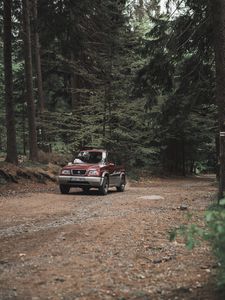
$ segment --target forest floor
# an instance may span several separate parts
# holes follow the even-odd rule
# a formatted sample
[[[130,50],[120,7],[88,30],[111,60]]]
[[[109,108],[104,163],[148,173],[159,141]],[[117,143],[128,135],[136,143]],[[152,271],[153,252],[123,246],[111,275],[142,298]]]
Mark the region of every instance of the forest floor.
[[[206,243],[202,243],[192,251],[187,250],[183,240],[179,238],[173,242],[169,241],[169,230],[184,224],[193,223],[204,226],[204,211],[215,199],[216,191],[215,178],[210,176],[183,179],[179,178],[165,179],[151,178],[128,184],[126,191],[120,194],[112,189],[107,196],[101,196],[95,191],[91,191],[89,195],[85,195],[78,189],[71,190],[70,195],[61,195],[56,184],[50,181],[46,184],[34,182],[24,179],[18,184],[0,185],[0,300],[14,299],[29,300],[50,299],[57,300],[88,299],[120,300],[175,299],[202,299],[206,300],[223,299],[216,289],[216,273],[218,269],[218,265],[212,256],[210,247]]]

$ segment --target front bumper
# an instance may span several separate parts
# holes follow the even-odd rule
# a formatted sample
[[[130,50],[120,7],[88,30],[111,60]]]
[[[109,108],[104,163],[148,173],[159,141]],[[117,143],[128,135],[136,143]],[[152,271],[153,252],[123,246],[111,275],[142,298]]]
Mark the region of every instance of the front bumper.
[[[86,187],[84,186],[91,187],[99,187],[102,185],[103,179],[102,177],[94,177],[76,176],[65,176],[62,175],[58,176],[58,183],[60,184],[72,186],[77,187]]]

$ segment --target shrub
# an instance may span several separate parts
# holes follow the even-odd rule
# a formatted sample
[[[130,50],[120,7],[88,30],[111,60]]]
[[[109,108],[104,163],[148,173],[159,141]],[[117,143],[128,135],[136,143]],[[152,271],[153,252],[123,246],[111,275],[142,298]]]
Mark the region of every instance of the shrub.
[[[199,228],[196,224],[187,225],[183,225],[178,228],[171,231],[170,234],[170,239],[171,241],[175,239],[177,235],[181,236],[184,238],[186,245],[189,249],[193,249],[202,240],[208,241],[212,248],[212,250],[218,261],[219,270],[218,275],[218,284],[220,288],[225,288],[225,211],[224,207],[225,203],[225,199],[222,199],[217,207],[215,206],[208,210],[205,215],[205,228]]]
[[[224,198],[221,202],[220,200],[220,206],[216,209],[211,210],[207,211],[206,216],[206,229],[203,236],[205,240],[209,241],[212,247],[213,251],[217,258],[219,263],[219,275],[218,280],[219,286],[224,287],[225,287],[225,210],[224,208],[225,200]]]
[[[66,165],[71,159],[71,155],[60,154],[53,152],[47,153],[41,150],[39,150],[38,155],[38,159],[39,163],[46,164],[50,163],[55,164],[62,166]]]

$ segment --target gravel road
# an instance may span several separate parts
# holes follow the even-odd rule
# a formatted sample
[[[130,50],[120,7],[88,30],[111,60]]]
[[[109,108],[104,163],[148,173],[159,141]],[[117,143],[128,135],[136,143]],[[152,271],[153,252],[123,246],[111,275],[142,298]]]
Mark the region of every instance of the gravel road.
[[[217,269],[217,265],[212,256],[209,245],[202,244],[191,252],[186,249],[182,238],[172,243],[168,239],[168,231],[182,224],[195,223],[202,226],[205,208],[210,204],[215,196],[216,189],[214,179],[210,177],[188,179],[153,179],[129,185],[124,193],[118,193],[112,189],[107,196],[101,196],[95,191],[91,191],[88,196],[75,189],[68,195],[60,195],[56,186],[52,191],[46,192],[45,186],[39,188],[40,193],[34,192],[5,195],[0,197],[0,300],[15,299],[28,300],[50,299],[57,300],[88,299],[140,299],[144,300],[149,299],[220,299],[215,290],[215,273]]]

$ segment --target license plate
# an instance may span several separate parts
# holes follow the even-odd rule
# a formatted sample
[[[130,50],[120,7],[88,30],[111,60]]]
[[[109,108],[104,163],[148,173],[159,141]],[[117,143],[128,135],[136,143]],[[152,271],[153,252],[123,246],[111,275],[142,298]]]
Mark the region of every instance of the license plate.
[[[79,181],[77,182],[84,180],[81,178],[71,178],[71,181],[77,181],[75,182]]]

